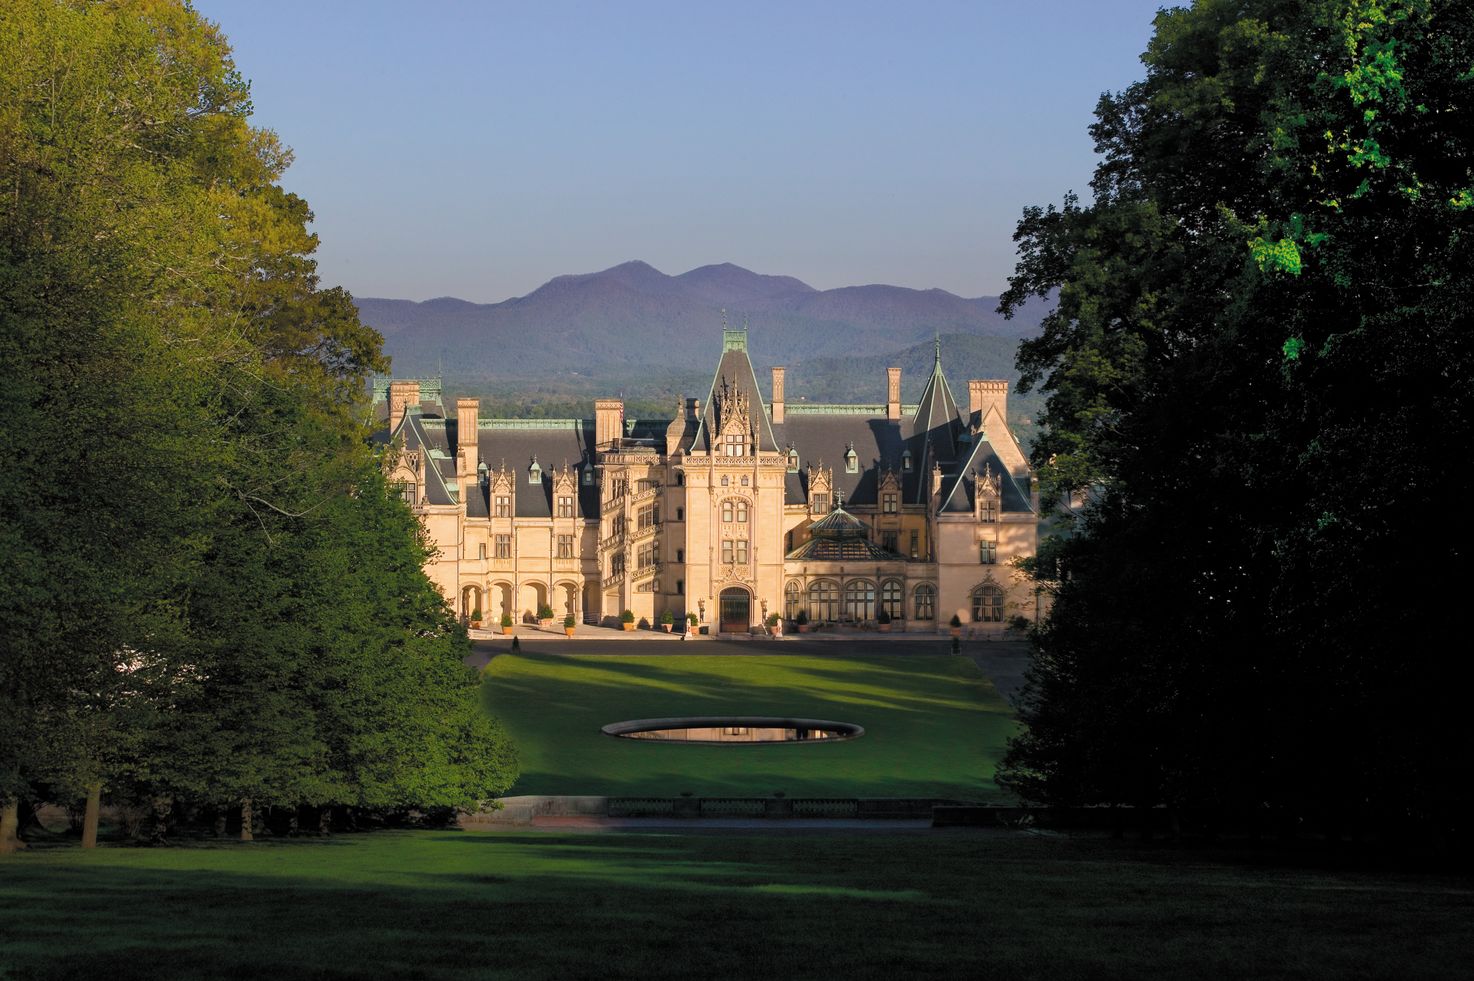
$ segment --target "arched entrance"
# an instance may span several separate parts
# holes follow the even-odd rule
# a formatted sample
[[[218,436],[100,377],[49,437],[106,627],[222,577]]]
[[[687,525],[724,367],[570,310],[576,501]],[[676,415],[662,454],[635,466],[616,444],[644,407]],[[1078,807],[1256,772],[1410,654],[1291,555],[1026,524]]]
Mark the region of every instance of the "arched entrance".
[[[556,590],[562,605],[561,615],[578,616],[578,607],[579,591],[576,583],[568,582],[558,583]]]
[[[719,599],[719,630],[723,633],[749,633],[752,624],[751,615],[751,595],[746,589],[739,587],[729,587],[721,592]]]

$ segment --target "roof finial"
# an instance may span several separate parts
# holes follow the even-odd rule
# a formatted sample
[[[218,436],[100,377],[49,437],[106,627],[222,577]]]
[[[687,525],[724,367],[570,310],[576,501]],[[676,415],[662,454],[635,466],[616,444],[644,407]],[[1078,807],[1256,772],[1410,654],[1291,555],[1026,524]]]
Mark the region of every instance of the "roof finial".
[[[721,315],[722,327],[724,331],[727,329],[727,319],[726,312],[725,308],[721,308]]]
[[[842,488],[837,488],[835,492],[835,501],[837,510],[843,510],[843,492]]]
[[[940,343],[939,330],[935,330],[935,365],[940,366]]]

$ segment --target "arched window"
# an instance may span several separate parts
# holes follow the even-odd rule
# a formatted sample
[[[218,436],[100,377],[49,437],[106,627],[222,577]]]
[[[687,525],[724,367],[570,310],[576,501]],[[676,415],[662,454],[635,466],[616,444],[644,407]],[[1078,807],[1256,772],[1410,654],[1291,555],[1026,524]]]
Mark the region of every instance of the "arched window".
[[[924,583],[917,586],[914,592],[914,600],[915,620],[933,620],[935,617],[936,587],[930,584]]]
[[[820,580],[811,584],[808,591],[810,618],[816,621],[825,622],[837,620],[839,611],[839,589],[833,581]]]
[[[1003,622],[1003,590],[993,583],[985,583],[974,590],[972,594],[972,622]]]
[[[725,499],[721,505],[721,520],[724,522],[732,522],[734,519],[734,501],[730,499]]]
[[[881,606],[892,619],[904,619],[904,611],[902,603],[902,587],[899,580],[886,580],[881,586]]]
[[[790,581],[785,588],[785,617],[793,620],[797,615],[801,606],[801,587],[797,581]]]
[[[846,618],[856,621],[866,621],[874,619],[876,593],[874,584],[867,581],[852,581],[845,586],[844,610]]]
[[[790,447],[787,454],[787,472],[792,473],[798,473],[800,459],[797,449]]]

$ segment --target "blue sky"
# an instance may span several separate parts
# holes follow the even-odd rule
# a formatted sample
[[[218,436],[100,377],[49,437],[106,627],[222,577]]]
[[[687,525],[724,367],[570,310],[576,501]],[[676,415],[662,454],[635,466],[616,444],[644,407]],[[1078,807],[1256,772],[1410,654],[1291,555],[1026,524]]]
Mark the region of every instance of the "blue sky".
[[[1086,191],[1094,160],[1086,128],[1098,95],[1136,80],[1159,0],[1050,0],[956,3],[479,3],[364,0],[196,0],[197,9],[222,26],[253,89],[257,125],[275,129],[297,155],[285,184],[312,203],[323,280],[361,295],[423,299],[447,294],[485,303],[528,292],[555,274],[592,271],[638,257],[670,274],[724,260],[762,272],[795,275],[820,288],[878,282],[980,295],[1001,291],[1014,264],[1012,230],[1024,205],[1056,202],[1069,188]]]

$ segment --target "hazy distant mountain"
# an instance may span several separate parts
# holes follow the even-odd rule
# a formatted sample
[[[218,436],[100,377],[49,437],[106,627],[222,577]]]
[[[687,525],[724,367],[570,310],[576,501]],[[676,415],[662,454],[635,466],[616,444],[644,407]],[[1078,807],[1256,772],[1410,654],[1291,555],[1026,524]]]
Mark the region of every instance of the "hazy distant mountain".
[[[665,392],[671,379],[709,371],[719,355],[723,309],[729,325],[750,324],[749,348],[760,375],[768,365],[784,363],[801,372],[803,363],[816,359],[885,356],[911,347],[942,333],[1015,340],[1034,334],[1046,307],[1036,303],[1009,322],[996,313],[995,297],[963,298],[945,291],[871,285],[820,291],[792,277],[761,275],[731,264],[710,265],[671,277],[637,260],[595,273],[555,277],[528,295],[493,304],[476,304],[448,297],[421,302],[359,297],[362,319],[382,332],[397,375],[445,374],[448,387],[577,377],[584,383],[618,379],[626,388],[646,373]]]

